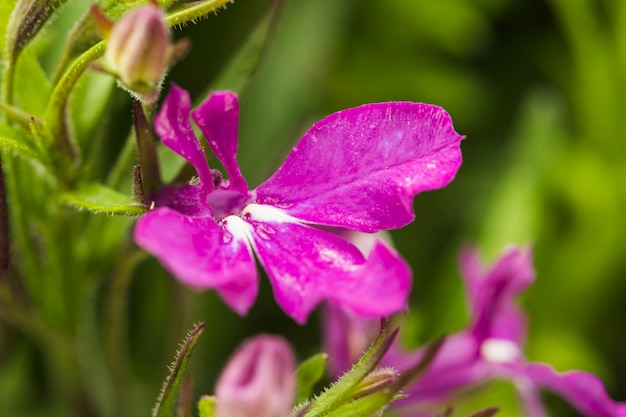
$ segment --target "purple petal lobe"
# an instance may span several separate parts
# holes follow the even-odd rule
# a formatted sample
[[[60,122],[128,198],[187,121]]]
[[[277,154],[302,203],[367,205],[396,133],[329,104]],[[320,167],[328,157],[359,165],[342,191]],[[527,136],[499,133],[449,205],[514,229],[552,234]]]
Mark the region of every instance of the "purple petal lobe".
[[[239,103],[235,94],[229,91],[214,92],[197,108],[192,112],[192,116],[208,141],[214,153],[224,165],[230,182],[230,187],[245,196],[248,191],[248,186],[240,171],[236,158],[238,138]]]
[[[322,312],[323,331],[323,349],[328,355],[328,366],[331,378],[337,379],[352,367],[375,339],[380,327],[380,319],[366,319],[357,316],[335,303],[329,302],[324,305]]]
[[[522,372],[533,382],[538,386],[542,388],[546,388],[562,396],[573,406],[586,416],[591,417],[618,417],[622,411],[624,406],[613,401],[607,394],[604,385],[599,378],[591,374],[580,371],[571,371],[563,373],[559,373],[546,364],[537,363],[526,366]]]
[[[479,346],[474,338],[465,333],[460,333],[447,338],[434,360],[422,376],[406,388],[405,393],[410,395],[404,400],[400,400],[399,405],[402,407],[445,402],[461,390],[469,387],[480,382],[489,376],[491,372],[490,367],[485,365],[478,355]],[[422,358],[424,351],[420,350],[411,354],[404,354],[400,351],[391,349],[391,354],[383,359],[383,365],[405,369],[418,363]]]
[[[403,102],[392,102],[366,105],[334,113],[314,125],[294,148],[278,171],[257,190],[258,202],[283,208],[289,215],[310,223],[344,227],[369,232],[401,227],[413,220],[412,197],[420,192],[444,187],[452,180],[461,163],[460,142],[463,138],[454,131],[450,117],[443,109],[431,105]]]
[[[206,195],[213,190],[213,180],[203,151],[193,131],[189,117],[191,106],[189,94],[175,85],[173,85],[167,97],[164,101],[158,114],[155,120],[155,131],[161,138],[163,143],[168,147],[191,163],[195,167]]]
[[[411,279],[410,268],[397,254],[379,240],[366,260],[356,247],[333,234],[298,223],[274,207],[251,204],[246,209],[245,217],[254,227],[254,246],[260,261],[266,270],[271,281],[277,301],[286,313],[300,323],[304,323],[312,309],[323,299],[331,300],[363,317],[377,317],[386,316],[406,308]]]
[[[223,220],[222,228],[210,217],[196,217],[186,216],[168,208],[162,207],[149,212],[140,218],[134,231],[135,240],[139,246],[150,252],[177,278],[185,284],[196,289],[214,288],[231,308],[239,314],[245,314],[253,303],[258,292],[257,269],[245,232],[246,224],[239,218],[232,216]]]
[[[472,331],[478,340],[490,338],[511,340],[519,345],[524,341],[526,327],[524,315],[517,306],[515,298],[533,282],[535,275],[532,263],[532,251],[527,248],[509,247],[489,270],[483,272],[477,252],[466,248],[461,254],[461,267],[466,285],[470,307],[473,317]]]

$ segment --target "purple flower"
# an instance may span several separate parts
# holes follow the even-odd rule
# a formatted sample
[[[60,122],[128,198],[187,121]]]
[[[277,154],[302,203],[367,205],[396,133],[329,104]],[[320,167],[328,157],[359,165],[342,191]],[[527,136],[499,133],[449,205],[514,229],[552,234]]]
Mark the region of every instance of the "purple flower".
[[[477,253],[471,250],[464,250],[461,255],[461,267],[465,282],[471,318],[469,329],[448,337],[427,371],[404,391],[409,397],[395,403],[394,407],[413,417],[422,416],[433,416],[443,403],[450,401],[455,395],[464,390],[493,379],[507,379],[512,381],[517,388],[527,414],[533,417],[547,416],[540,398],[539,389],[548,389],[562,396],[584,415],[592,417],[626,417],[626,406],[615,402],[609,398],[601,381],[593,375],[580,371],[559,373],[548,365],[540,363],[529,363],[525,360],[522,347],[525,339],[526,325],[524,316],[514,299],[533,282],[535,276],[530,249],[512,247],[505,251],[490,269],[483,270]],[[333,314],[334,321],[325,323],[330,329],[325,330],[328,350],[332,366],[333,356],[341,362],[335,368],[346,367],[346,344],[355,352],[354,340],[360,340],[353,334],[363,328],[369,333],[373,322],[361,320],[344,312],[337,306],[331,306],[326,314]],[[392,346],[381,363],[402,370],[408,369],[419,361],[423,354],[422,349],[409,354],[396,346]],[[350,339],[341,339],[340,334],[349,335]]]
[[[258,287],[254,253],[267,272],[277,301],[286,313],[302,324],[319,301],[330,300],[364,317],[384,316],[405,309],[411,280],[410,269],[398,254],[379,240],[366,258],[356,247],[328,230],[335,227],[371,233],[404,226],[413,220],[412,199],[419,192],[444,187],[452,180],[461,163],[460,144],[462,137],[455,132],[448,114],[437,106],[404,102],[370,104],[332,114],[314,125],[296,145],[277,172],[255,189],[250,190],[239,169],[236,159],[239,106],[233,92],[213,92],[191,115],[207,139],[212,151],[222,163],[228,178],[223,180],[208,166],[202,149],[193,132],[189,118],[191,106],[188,94],[174,85],[156,119],[155,129],[165,145],[188,160],[198,172],[198,183],[165,187],[152,196],[154,208],[140,219],[135,230],[135,240],[142,247],[154,254],[167,269],[182,282],[196,289],[214,289],[231,308],[240,314],[246,313],[257,297]]]
[[[268,335],[261,335],[248,340],[240,347],[229,361],[217,381],[215,393],[217,401],[215,417],[287,417],[295,402],[296,388],[296,365],[294,355],[288,343],[280,337]]]

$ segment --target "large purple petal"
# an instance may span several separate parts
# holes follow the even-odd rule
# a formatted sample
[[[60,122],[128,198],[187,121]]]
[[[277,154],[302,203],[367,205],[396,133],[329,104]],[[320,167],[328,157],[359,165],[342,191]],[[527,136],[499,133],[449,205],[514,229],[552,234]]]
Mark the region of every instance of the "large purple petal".
[[[245,234],[242,230],[242,220],[234,217],[225,220],[221,227],[210,217],[196,217],[186,216],[164,206],[151,211],[139,219],[134,232],[135,240],[139,246],[150,252],[178,279],[185,284],[196,289],[215,289],[229,306],[239,314],[245,314],[254,302],[258,292],[258,285],[256,264]]]
[[[460,142],[463,138],[454,131],[450,117],[443,109],[432,105],[403,102],[392,102],[366,105],[334,113],[314,125],[294,148],[278,171],[257,189],[257,202],[282,207],[289,215],[310,223],[337,226],[368,232],[402,227],[413,220],[412,199],[417,193],[446,186],[453,178],[461,163]]]
[[[240,171],[236,158],[238,138],[239,103],[235,94],[229,91],[212,92],[201,105],[192,112],[192,116],[207,139],[214,153],[225,167],[230,183],[230,187],[243,195],[248,195],[248,186]]]
[[[624,405],[614,402],[607,394],[604,385],[600,379],[593,375],[582,371],[571,371],[563,373],[556,372],[553,368],[548,365],[540,363],[526,365],[522,370],[523,375],[529,378],[533,383],[542,388],[548,389],[562,396],[573,406],[586,416],[591,417],[618,417],[624,410]]]
[[[411,270],[402,258],[380,241],[376,244],[367,260],[355,246],[331,233],[310,227],[293,220],[274,207],[251,204],[246,209],[245,218],[253,225],[255,250],[269,277],[278,303],[286,313],[300,323],[304,323],[312,309],[322,300],[334,301],[362,317],[378,317],[385,316],[406,309],[411,280]]]
[[[169,148],[190,162],[196,169],[205,193],[209,193],[213,188],[213,180],[203,151],[193,131],[189,117],[191,108],[191,103],[189,95],[185,90],[181,89],[177,85],[172,85],[170,92],[164,101],[158,114],[155,120],[155,131],[161,138],[163,143]]]

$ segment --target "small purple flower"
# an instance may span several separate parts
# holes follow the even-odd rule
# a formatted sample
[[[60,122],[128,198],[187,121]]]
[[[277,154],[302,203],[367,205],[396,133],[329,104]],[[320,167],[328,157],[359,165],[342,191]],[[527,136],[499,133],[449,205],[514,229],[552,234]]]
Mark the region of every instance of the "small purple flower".
[[[531,250],[512,247],[505,251],[489,270],[483,270],[477,253],[471,250],[464,250],[461,255],[461,267],[465,281],[471,318],[471,324],[468,329],[448,337],[425,373],[405,390],[408,397],[394,404],[395,408],[413,417],[424,416],[434,416],[442,404],[448,402],[461,391],[494,379],[507,379],[512,381],[518,389],[527,415],[534,417],[543,417],[547,415],[540,399],[539,389],[548,389],[562,396],[584,415],[591,417],[626,417],[626,406],[610,399],[601,381],[595,376],[582,371],[558,372],[546,364],[526,362],[523,352],[526,328],[524,315],[514,300],[535,280]],[[357,358],[345,359],[345,346],[358,339],[353,333],[362,329],[370,333],[373,321],[361,321],[333,305],[326,312],[333,315],[335,321],[326,323],[325,330],[331,368],[334,357],[341,362],[334,368],[345,367]],[[383,359],[382,364],[401,370],[408,369],[419,362],[423,354],[422,350],[412,353],[408,353],[393,345]],[[340,334],[351,335],[349,340],[339,338]],[[352,351],[358,349],[351,345]]]
[[[216,384],[215,396],[217,400],[215,417],[287,417],[295,402],[296,388],[296,365],[294,355],[288,343],[280,337],[268,335],[259,335],[245,342],[235,353],[222,372]]]
[[[174,85],[156,118],[155,129],[165,145],[188,160],[198,172],[199,183],[166,187],[152,196],[155,208],[140,219],[135,230],[135,240],[140,246],[154,254],[167,269],[182,282],[196,289],[214,289],[231,308],[244,315],[257,297],[258,281],[254,253],[267,272],[277,301],[286,313],[300,323],[304,322],[313,308],[322,300],[329,300],[345,307],[361,317],[380,317],[405,309],[411,280],[410,270],[402,258],[381,241],[377,241],[367,258],[352,244],[328,230],[341,228],[371,233],[404,226],[413,220],[412,199],[419,192],[445,187],[453,178],[461,163],[460,142],[463,138],[454,131],[449,115],[437,106],[404,102],[370,104],[332,114],[314,125],[296,145],[277,172],[255,189],[250,190],[239,169],[236,159],[239,105],[233,92],[213,92],[191,115],[207,139],[213,152],[224,166],[228,179],[221,180],[208,166],[202,149],[193,132],[189,117],[191,106],[188,94]]]

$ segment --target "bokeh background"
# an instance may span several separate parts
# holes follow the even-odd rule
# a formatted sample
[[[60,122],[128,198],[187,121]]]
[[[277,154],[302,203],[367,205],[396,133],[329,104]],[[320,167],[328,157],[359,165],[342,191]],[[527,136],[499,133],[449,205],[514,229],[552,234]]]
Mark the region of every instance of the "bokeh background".
[[[291,0],[286,2],[238,0],[216,15],[176,31],[176,37],[190,37],[193,48],[167,78],[190,90],[197,103],[212,88],[234,88],[240,93],[241,107],[239,158],[242,171],[253,187],[263,181],[280,163],[293,144],[310,125],[331,112],[369,102],[404,100],[439,104],[451,114],[458,132],[467,136],[462,146],[465,161],[454,182],[445,189],[416,196],[416,220],[404,229],[391,232],[396,246],[414,268],[414,281],[410,311],[401,337],[406,346],[417,346],[443,334],[461,330],[468,321],[457,261],[458,250],[465,245],[477,246],[490,263],[507,244],[533,245],[537,280],[521,301],[529,315],[528,359],[552,363],[558,370],[581,369],[600,375],[613,398],[626,401],[626,184],[626,2],[622,0]],[[294,324],[276,307],[267,280],[262,281],[261,295],[248,317],[240,318],[228,310],[214,293],[196,293],[181,287],[151,258],[136,270],[130,289],[127,333],[135,379],[128,385],[131,415],[147,414],[179,342],[195,321],[208,322],[190,365],[197,393],[211,393],[213,383],[229,353],[248,336],[262,331],[283,334],[293,343],[301,360],[320,350],[319,314],[314,314],[305,327]],[[33,396],[48,402],[39,349],[4,325],[5,344],[0,353],[0,408],[34,411]],[[501,406],[503,416],[519,416],[517,401],[509,384],[498,383],[458,408],[459,415],[489,405]],[[54,63],[59,40],[90,2],[76,1],[48,28],[45,59]],[[224,73],[243,46],[265,45],[250,80]],[[130,124],[130,107],[124,92],[116,88],[112,100],[120,104],[110,123],[124,133]],[[555,396],[545,394],[554,416],[576,416],[575,412]],[[267,22],[277,3],[280,7],[280,18]],[[119,151],[114,146],[103,154],[103,160]]]

